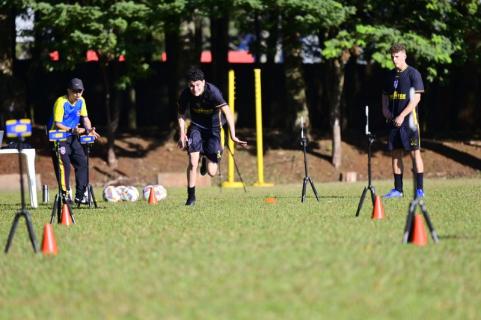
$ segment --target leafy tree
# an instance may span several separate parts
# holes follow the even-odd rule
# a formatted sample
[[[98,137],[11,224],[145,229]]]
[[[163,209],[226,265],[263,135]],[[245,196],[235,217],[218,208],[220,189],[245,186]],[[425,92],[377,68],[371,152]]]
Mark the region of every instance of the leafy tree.
[[[118,127],[120,110],[118,105],[112,102],[111,98],[117,89],[124,89],[132,85],[133,81],[149,70],[147,55],[150,51],[148,37],[151,33],[150,12],[149,8],[144,4],[131,1],[118,1],[114,3],[107,1],[89,1],[85,6],[78,3],[71,4],[55,1],[37,3],[34,8],[40,13],[35,25],[44,40],[41,44],[46,53],[56,50],[60,53],[60,61],[52,62],[44,55],[45,64],[48,70],[60,69],[73,70],[77,64],[85,60],[85,54],[87,50],[94,50],[98,55],[104,89],[104,98],[106,111],[108,144],[107,151],[107,160],[110,166],[116,167],[117,162],[114,147],[115,133]],[[125,73],[120,74],[118,58],[123,55],[125,56]],[[112,71],[113,77],[108,75]]]
[[[481,71],[481,35],[479,31],[481,28],[481,3],[476,0],[469,0],[467,1],[455,1],[451,3],[452,6],[446,17],[446,27],[445,29],[448,33],[449,37],[459,48],[454,56],[455,63],[462,64],[465,62],[473,63]],[[433,6],[437,5],[437,1],[433,1]]]
[[[321,29],[326,29],[335,28],[344,22],[354,11],[353,7],[343,6],[340,2],[331,0],[327,1],[319,0],[264,0],[265,12],[273,17],[275,26],[277,20],[280,26],[280,30],[286,78],[286,87],[287,109],[284,127],[289,128],[293,131],[297,131],[300,126],[300,120],[302,116],[308,124],[309,120],[309,114],[306,102],[305,85],[302,69],[302,50],[301,37],[317,33]]]
[[[182,60],[181,34],[180,29],[182,18],[187,15],[187,0],[176,0],[156,1],[149,1],[149,5],[152,9],[152,15],[158,18],[153,22],[154,30],[164,30],[165,50],[167,58],[167,69],[169,77],[168,86],[168,99],[169,105],[167,117],[170,123],[175,124],[175,120],[177,116],[177,111],[175,107],[177,103]]]
[[[330,61],[331,71],[334,76],[331,90],[334,94],[330,97],[331,109],[331,122],[333,133],[332,163],[336,167],[341,166],[341,126],[341,99],[344,83],[344,67],[349,59],[364,51],[365,57],[385,68],[393,68],[388,51],[389,47],[396,42],[405,43],[409,49],[409,53],[424,64],[428,72],[427,77],[429,81],[439,75],[438,70],[444,65],[452,62],[452,55],[455,49],[452,41],[444,34],[447,27],[443,22],[451,7],[450,2],[442,1],[408,1],[395,3],[373,0],[375,1],[346,1],[348,5],[356,6],[357,14],[351,19],[342,24],[338,28],[324,30],[323,37],[323,56]],[[439,6],[433,6],[434,2]]]
[[[203,21],[209,18],[210,26],[210,46],[212,57],[212,70],[211,80],[225,92],[227,81],[227,65],[229,42],[228,36],[230,17],[241,11],[251,10],[260,4],[260,0],[234,0],[226,1],[204,0],[174,0],[165,2],[150,1],[155,16],[159,18],[155,25],[165,30],[165,41],[169,78],[168,90],[169,102],[169,119],[176,120],[176,111],[175,107],[178,97],[181,80],[181,71],[193,64],[199,64],[201,53],[205,45],[202,40],[206,36],[203,32]],[[191,31],[185,31],[187,25]]]
[[[244,16],[249,13],[262,8],[261,0],[228,0],[224,1],[208,0],[192,0],[190,3],[191,6],[199,9],[199,14],[209,18],[210,24],[210,48],[212,56],[212,61],[213,65],[212,72],[212,79],[225,93],[227,89],[228,53],[230,44],[229,31],[232,20],[238,20],[240,16]]]
[[[25,86],[18,78],[15,73],[16,45],[16,29],[15,20],[16,16],[25,13],[29,5],[33,1],[21,0],[16,1],[10,0],[0,0],[0,34],[2,35],[0,38],[0,122],[2,126],[7,117],[24,117],[26,104],[25,93]]]

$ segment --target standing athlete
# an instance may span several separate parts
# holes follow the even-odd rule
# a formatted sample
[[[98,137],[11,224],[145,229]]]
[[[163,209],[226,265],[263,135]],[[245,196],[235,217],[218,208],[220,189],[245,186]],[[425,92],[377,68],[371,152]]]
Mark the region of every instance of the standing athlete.
[[[244,146],[248,143],[240,140],[236,137],[234,118],[230,109],[218,88],[212,84],[205,81],[203,72],[199,69],[195,68],[191,68],[187,74],[188,88],[184,89],[181,94],[178,103],[178,121],[180,134],[180,138],[178,143],[179,147],[188,151],[189,161],[187,169],[188,197],[185,205],[194,205],[196,200],[195,193],[195,189],[197,170],[199,159],[202,155],[200,174],[204,175],[207,173],[212,177],[217,173],[218,165],[223,150],[220,141],[220,129],[223,123],[221,111],[225,116],[229,129],[231,139],[237,144]],[[186,128],[185,123],[187,111],[190,111],[191,123],[186,133]]]
[[[423,184],[423,176],[424,168],[420,150],[420,136],[418,120],[417,107],[421,99],[421,95],[424,91],[424,87],[421,75],[418,70],[406,64],[406,49],[404,45],[400,44],[394,44],[390,50],[392,60],[395,66],[395,68],[389,72],[382,96],[382,111],[385,118],[387,119],[389,127],[388,148],[391,152],[394,178],[394,188],[383,197],[386,198],[397,198],[403,196],[403,160],[404,151],[410,152],[411,158],[413,162],[414,172],[416,180],[416,197],[424,197]]]
[[[75,171],[76,189],[75,198],[75,202],[84,204],[88,202],[85,196],[88,178],[87,177],[88,172],[86,155],[79,141],[79,135],[84,134],[92,135],[96,138],[100,137],[92,126],[88,115],[85,101],[82,96],[84,89],[83,83],[79,78],[74,78],[69,81],[67,89],[67,94],[60,97],[56,100],[53,109],[53,113],[48,126],[50,130],[64,130],[71,134],[66,141],[57,141],[51,144],[52,158],[56,175],[57,181],[61,189],[63,199],[68,199],[70,188],[69,180],[70,174],[70,165],[73,164]],[[82,122],[83,127],[79,127],[80,122]]]

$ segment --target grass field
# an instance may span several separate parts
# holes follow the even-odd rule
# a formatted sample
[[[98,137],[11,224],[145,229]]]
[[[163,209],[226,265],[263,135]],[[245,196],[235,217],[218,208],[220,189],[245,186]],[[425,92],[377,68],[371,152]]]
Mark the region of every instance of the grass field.
[[[400,244],[410,197],[383,202],[387,217],[380,221],[371,221],[371,205],[367,201],[359,218],[353,217],[364,183],[350,184],[333,183],[316,185],[321,196],[320,202],[316,202],[310,189],[305,204],[300,203],[300,185],[275,187],[262,189],[250,187],[247,194],[240,190],[199,189],[197,205],[193,208],[184,207],[185,189],[169,189],[169,197],[154,207],[143,202],[110,204],[100,201],[101,208],[76,210],[77,225],[69,227],[54,225],[59,253],[55,258],[32,254],[23,220],[17,232],[10,253],[0,255],[0,319],[82,319],[103,318],[148,319],[341,319],[479,319],[481,296],[481,179],[429,180],[425,183],[427,208],[441,239],[440,243],[421,247]],[[2,250],[18,203],[19,194],[0,194],[0,235]],[[50,218],[50,207],[44,206],[31,211],[37,236],[41,240],[43,226]],[[375,181],[379,193],[389,190],[391,183]],[[265,196],[276,196],[278,201],[274,204],[264,203]]]

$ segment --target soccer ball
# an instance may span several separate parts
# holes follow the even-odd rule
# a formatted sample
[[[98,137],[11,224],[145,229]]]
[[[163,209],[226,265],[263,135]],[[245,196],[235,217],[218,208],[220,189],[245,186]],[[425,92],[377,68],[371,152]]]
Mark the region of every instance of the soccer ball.
[[[121,200],[121,195],[118,189],[114,186],[108,186],[104,188],[103,193],[103,199],[109,202],[117,202]]]
[[[148,185],[144,187],[143,191],[144,199],[147,200],[149,199],[151,187],[152,188],[154,189],[154,196],[155,194],[157,200],[159,201],[165,199],[167,196],[167,190],[161,185]]]
[[[136,187],[132,186],[126,186],[128,187],[124,187],[122,192],[121,195],[122,200],[133,202],[138,200],[140,196],[139,193],[139,192]]]
[[[119,185],[121,186],[116,186],[117,191],[118,191],[122,198],[122,195],[125,191],[127,187],[128,186]]]

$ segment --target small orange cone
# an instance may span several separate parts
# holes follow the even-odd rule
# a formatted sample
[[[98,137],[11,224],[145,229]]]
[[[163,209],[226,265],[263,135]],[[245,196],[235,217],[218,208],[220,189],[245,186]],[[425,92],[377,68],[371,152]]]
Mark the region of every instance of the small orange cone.
[[[61,224],[68,226],[72,224],[73,224],[71,216],[71,213],[67,204],[63,204],[61,216]]]
[[[427,245],[428,239],[425,229],[424,224],[423,217],[419,214],[415,214],[413,224],[411,229],[410,240],[411,243],[418,246],[423,246]]]
[[[380,196],[376,195],[372,214],[372,219],[374,219],[379,220],[384,218],[384,208],[383,210],[382,202]]]
[[[148,204],[153,205],[153,204],[157,204],[157,201],[154,189],[154,187],[151,187],[150,190],[148,202]]]
[[[52,224],[45,224],[42,245],[42,251],[43,255],[57,255],[57,248],[56,241],[54,236]]]
[[[265,202],[271,204],[275,204],[277,201],[278,200],[274,197],[267,197],[266,199],[265,197]]]

